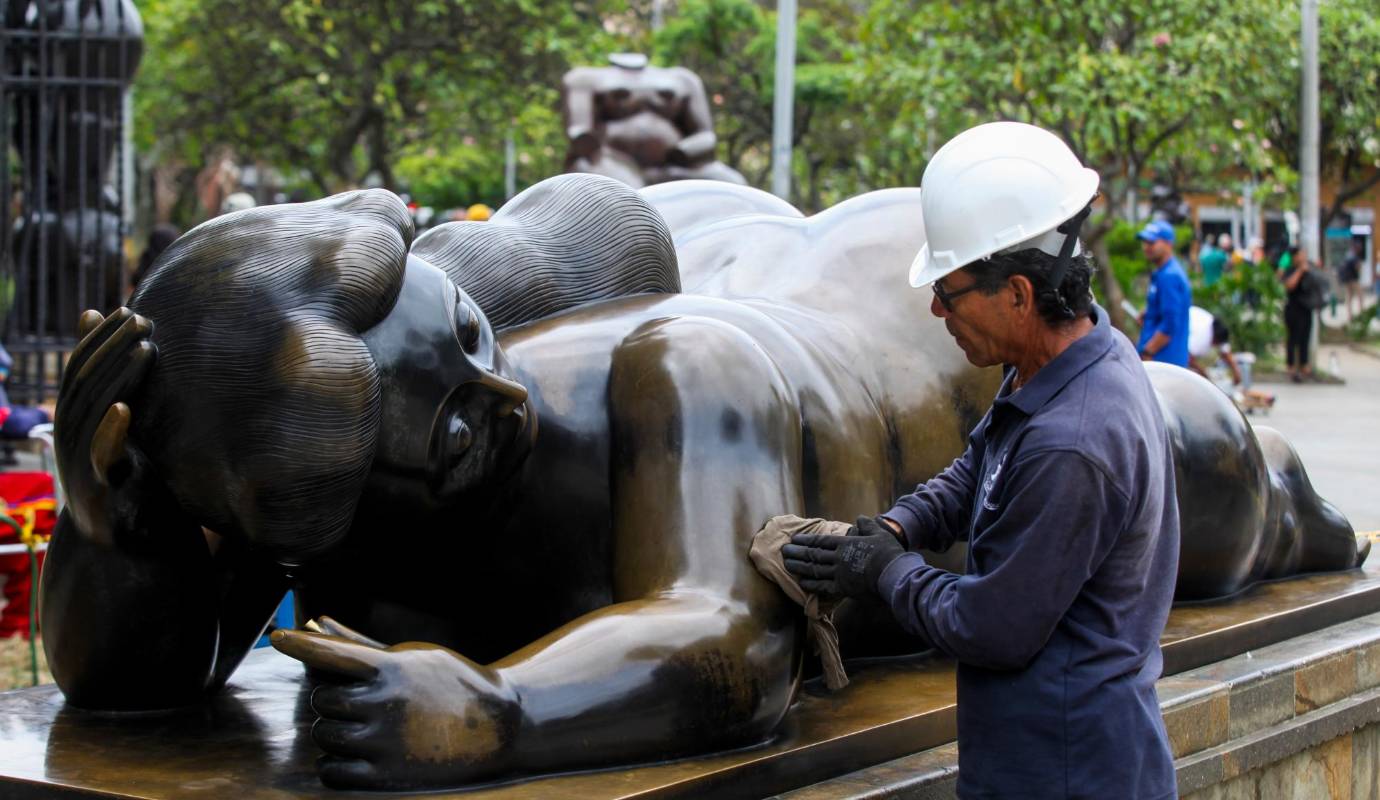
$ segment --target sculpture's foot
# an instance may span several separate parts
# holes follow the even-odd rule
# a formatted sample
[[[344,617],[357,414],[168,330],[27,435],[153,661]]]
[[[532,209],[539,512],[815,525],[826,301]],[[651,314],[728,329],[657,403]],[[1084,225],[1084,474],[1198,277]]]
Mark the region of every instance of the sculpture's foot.
[[[1362,535],[1356,537],[1358,545],[1357,548],[1356,559],[1354,566],[1358,567],[1364,564],[1371,550],[1372,542],[1368,536]]]

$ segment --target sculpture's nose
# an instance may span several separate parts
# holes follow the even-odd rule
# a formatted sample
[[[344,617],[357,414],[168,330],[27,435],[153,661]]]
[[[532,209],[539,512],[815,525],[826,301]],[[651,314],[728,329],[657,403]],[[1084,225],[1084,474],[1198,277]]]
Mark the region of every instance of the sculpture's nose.
[[[525,402],[528,396],[528,390],[521,384],[492,372],[485,371],[479,381],[480,385],[500,396],[500,402],[497,408],[499,417],[506,417]]]

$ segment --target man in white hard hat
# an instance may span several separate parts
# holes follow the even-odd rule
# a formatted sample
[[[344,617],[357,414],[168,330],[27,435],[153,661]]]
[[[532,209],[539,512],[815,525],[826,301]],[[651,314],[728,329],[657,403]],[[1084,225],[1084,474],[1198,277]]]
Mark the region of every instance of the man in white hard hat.
[[[1170,608],[1177,571],[1179,531],[1169,440],[1155,395],[1136,350],[1092,301],[1089,286],[1093,266],[1076,239],[1099,183],[1060,139],[1033,126],[1004,122],[978,126],[957,136],[937,153],[924,173],[922,206],[928,242],[913,263],[911,286],[933,288],[932,310],[975,366],[1004,366],[1005,381],[961,458],[874,520],[862,518],[848,537],[797,535],[782,553],[807,592],[881,597],[904,628],[957,660],[959,797],[1166,798],[1177,793],[1174,770],[1154,685],[1163,665],[1158,640]],[[958,539],[969,542],[965,575],[930,566],[918,549],[944,550]]]

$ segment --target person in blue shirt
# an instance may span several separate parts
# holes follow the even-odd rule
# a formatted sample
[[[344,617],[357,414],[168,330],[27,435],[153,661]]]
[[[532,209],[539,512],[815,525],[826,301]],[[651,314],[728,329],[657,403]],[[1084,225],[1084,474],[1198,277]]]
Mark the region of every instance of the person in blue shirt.
[[[1175,231],[1169,223],[1164,221],[1152,221],[1137,234],[1145,256],[1152,266],[1151,279],[1137,348],[1143,359],[1164,362],[1187,368],[1189,363],[1189,310],[1192,304],[1190,285],[1186,274],[1174,254]]]
[[[963,798],[1115,798],[1155,800],[1176,797],[1175,771],[1154,685],[1163,664],[1158,640],[1170,609],[1178,569],[1179,523],[1170,444],[1159,404],[1139,355],[1090,296],[1093,265],[1076,240],[1099,181],[1055,135],[1032,126],[1002,121],[961,133],[936,154],[924,174],[922,205],[927,242],[912,268],[911,285],[933,287],[932,310],[974,366],[1004,365],[1006,375],[992,406],[974,430],[961,457],[877,518],[860,517],[848,536],[798,534],[782,550],[786,565],[806,590],[831,596],[880,597],[903,628],[957,662],[958,795]],[[958,539],[968,541],[965,575],[930,566],[919,549],[944,550]]]

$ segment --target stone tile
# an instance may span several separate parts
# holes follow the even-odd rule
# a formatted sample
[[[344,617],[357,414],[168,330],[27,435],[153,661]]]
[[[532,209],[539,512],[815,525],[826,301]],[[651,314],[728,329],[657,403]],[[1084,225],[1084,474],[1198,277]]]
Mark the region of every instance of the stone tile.
[[[1293,671],[1302,664],[1370,645],[1380,645],[1380,613],[1360,617],[1207,665],[1180,673],[1181,677],[1234,683],[1250,682]]]
[[[1258,784],[1259,774],[1253,773],[1248,775],[1238,777],[1224,783],[1212,785],[1193,793],[1184,796],[1182,800],[1265,800],[1260,793]]]
[[[1354,652],[1345,652],[1298,668],[1295,672],[1295,713],[1300,714],[1315,710],[1356,692],[1357,667]]]
[[[1380,641],[1356,651],[1357,679],[1357,690],[1363,690],[1380,685]]]
[[[1203,699],[1220,690],[1228,688],[1227,684],[1221,681],[1186,675],[1177,675],[1162,678],[1156,682],[1155,689],[1162,710],[1167,711],[1177,706]]]
[[[1234,739],[1293,717],[1295,712],[1295,675],[1283,674],[1244,685],[1234,685],[1230,693],[1228,738]]]
[[[1347,735],[1324,743],[1311,750],[1300,753],[1259,770],[1258,786],[1260,798],[1326,798],[1330,800],[1351,800],[1351,737]]]
[[[1373,724],[1352,733],[1352,762],[1353,766],[1352,785],[1352,800],[1380,800],[1380,724]]]
[[[1188,681],[1181,679],[1166,687],[1166,694],[1173,696],[1181,691],[1180,695],[1169,701],[1162,700],[1163,716],[1173,755],[1176,759],[1221,744],[1227,740],[1230,703],[1228,687],[1223,684],[1212,682],[1200,682],[1198,687],[1187,685]],[[1173,679],[1162,679],[1161,684],[1169,684]]]

